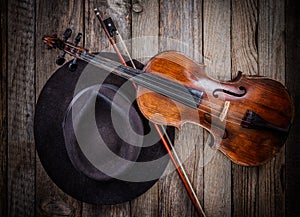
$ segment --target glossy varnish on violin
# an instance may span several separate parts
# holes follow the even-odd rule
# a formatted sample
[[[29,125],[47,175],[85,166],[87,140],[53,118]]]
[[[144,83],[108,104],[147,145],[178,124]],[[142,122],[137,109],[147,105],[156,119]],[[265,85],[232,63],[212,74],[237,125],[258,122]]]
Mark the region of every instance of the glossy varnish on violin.
[[[152,73],[179,83],[183,85],[203,92],[202,98],[197,110],[176,102],[163,95],[150,91],[146,88],[139,86],[137,99],[139,107],[142,112],[147,118],[156,123],[170,125],[174,126],[180,129],[183,124],[187,122],[191,122],[200,125],[210,132],[214,140],[213,146],[221,151],[234,162],[241,165],[253,166],[262,164],[276,154],[284,144],[293,118],[293,108],[292,101],[285,87],[279,82],[268,78],[256,76],[247,76],[240,73],[237,78],[232,81],[226,82],[220,82],[208,77],[204,70],[204,66],[197,64],[183,55],[175,52],[163,52],[150,60],[144,69],[146,73]]]

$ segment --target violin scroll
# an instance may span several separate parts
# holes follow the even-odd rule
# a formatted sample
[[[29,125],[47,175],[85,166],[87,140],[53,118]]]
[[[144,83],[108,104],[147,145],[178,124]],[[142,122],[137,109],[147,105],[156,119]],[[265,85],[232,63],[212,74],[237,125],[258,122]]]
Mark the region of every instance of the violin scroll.
[[[82,53],[88,53],[88,50],[85,49],[77,46],[79,43],[82,37],[82,33],[78,33],[73,43],[70,43],[67,41],[70,37],[72,32],[71,29],[67,29],[64,34],[63,36],[63,40],[57,37],[57,35],[55,34],[51,36],[44,36],[42,39],[43,41],[48,47],[50,49],[54,48],[55,49],[57,48],[63,51],[62,52],[56,59],[56,65],[60,65],[64,64],[65,60],[65,54],[69,54],[70,56],[74,57],[73,61],[70,63],[69,68],[70,71],[75,71],[77,68],[76,61],[77,63],[77,58],[79,58],[80,57]]]
[[[51,49],[52,48],[57,49],[55,48],[62,49],[64,48],[64,42],[60,39],[58,38],[56,34],[55,34],[51,36],[44,36],[42,39],[45,44]]]

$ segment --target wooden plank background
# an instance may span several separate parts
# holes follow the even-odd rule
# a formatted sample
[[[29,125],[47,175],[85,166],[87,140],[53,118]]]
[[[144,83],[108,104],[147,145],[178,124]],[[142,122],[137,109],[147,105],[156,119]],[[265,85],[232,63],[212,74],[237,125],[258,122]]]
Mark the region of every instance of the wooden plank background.
[[[300,134],[299,104],[300,96],[300,9],[298,0],[199,0],[173,1],[157,0],[153,1],[139,0],[63,0],[1,0],[1,60],[0,147],[0,216],[127,216],[152,216],[197,216],[194,209],[176,173],[163,178],[143,195],[129,202],[112,206],[96,206],[80,202],[63,193],[49,178],[43,168],[36,153],[33,136],[33,128],[34,106],[42,87],[57,67],[55,64],[56,52],[46,50],[41,40],[43,35],[55,33],[62,34],[67,27],[84,34],[83,45],[93,51],[99,51],[107,47],[108,43],[93,12],[94,7],[98,7],[107,15],[112,17],[124,39],[151,36],[145,43],[128,43],[134,57],[141,57],[154,54],[167,49],[175,49],[183,52],[195,60],[208,64],[208,75],[221,80],[233,78],[239,70],[247,74],[265,75],[279,80],[286,84],[294,99],[296,115],[292,129],[284,149],[273,159],[265,165],[251,168],[235,165],[218,151],[210,161],[210,151],[205,143],[208,136],[201,128],[186,124],[181,133],[177,134],[176,145],[181,156],[187,155],[184,145],[194,149],[184,165],[208,216],[300,216],[300,208],[298,200],[300,181]]]

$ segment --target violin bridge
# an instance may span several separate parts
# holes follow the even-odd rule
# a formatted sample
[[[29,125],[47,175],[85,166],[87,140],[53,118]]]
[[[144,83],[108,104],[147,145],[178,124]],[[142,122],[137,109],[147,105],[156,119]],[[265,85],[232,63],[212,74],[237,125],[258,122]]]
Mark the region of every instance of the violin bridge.
[[[221,113],[220,114],[219,118],[221,121],[222,122],[223,122],[228,112],[229,106],[230,106],[230,102],[229,101],[225,101],[223,109]]]

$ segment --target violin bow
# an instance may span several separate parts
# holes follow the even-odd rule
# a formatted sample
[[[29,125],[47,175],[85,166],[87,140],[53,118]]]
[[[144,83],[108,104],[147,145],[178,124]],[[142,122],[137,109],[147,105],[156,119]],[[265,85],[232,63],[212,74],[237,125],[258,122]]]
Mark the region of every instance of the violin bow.
[[[184,186],[199,216],[206,217],[205,213],[196,194],[194,189],[186,173],[182,163],[164,127],[158,125],[154,123],[155,128],[160,137],[162,141],[164,146],[168,153]],[[114,36],[118,37],[124,50],[130,61],[134,69],[136,67],[134,63],[122,38],[110,17],[104,20],[103,19],[97,7],[94,10],[96,16],[100,22],[101,26],[114,49],[120,61],[123,65],[127,66],[126,62],[121,53],[113,38]],[[133,84],[136,89],[136,86],[133,82]]]

